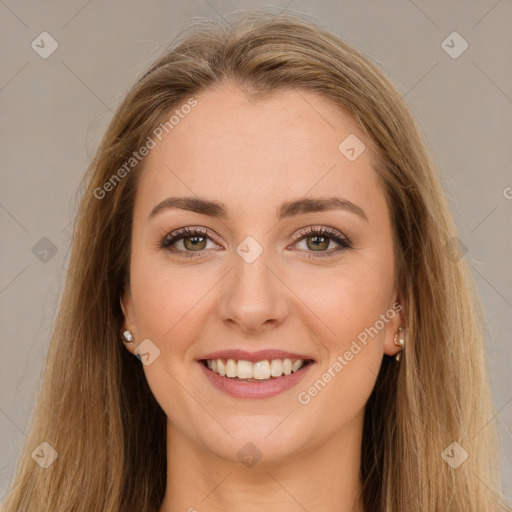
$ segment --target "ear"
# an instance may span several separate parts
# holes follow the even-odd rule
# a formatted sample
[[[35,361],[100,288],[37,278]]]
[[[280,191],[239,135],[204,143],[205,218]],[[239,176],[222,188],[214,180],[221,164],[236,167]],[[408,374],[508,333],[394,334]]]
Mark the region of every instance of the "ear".
[[[404,337],[404,331],[399,333],[399,328],[405,329],[407,327],[405,320],[407,318],[406,309],[403,299],[397,291],[394,295],[394,300],[390,303],[387,314],[388,318],[390,318],[386,329],[386,333],[384,345],[384,353],[390,356],[394,356],[404,348],[394,343],[394,337],[398,332],[400,337]]]
[[[123,342],[128,351],[133,354],[139,338],[137,328],[137,326],[131,291],[128,285],[120,298],[120,303],[124,318],[120,335]],[[129,330],[131,332],[133,339],[133,343],[127,343],[122,335],[125,330]]]

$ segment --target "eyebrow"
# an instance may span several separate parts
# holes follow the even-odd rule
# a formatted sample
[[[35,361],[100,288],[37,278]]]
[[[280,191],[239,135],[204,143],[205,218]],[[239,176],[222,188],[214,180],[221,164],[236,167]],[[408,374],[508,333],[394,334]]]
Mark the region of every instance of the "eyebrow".
[[[318,198],[309,198],[301,198],[301,199],[283,202],[277,210],[277,217],[278,221],[290,217],[313,212],[320,212],[332,210],[342,210],[354,213],[363,219],[368,221],[366,214],[360,207],[346,199],[338,197]],[[209,216],[228,220],[229,216],[227,206],[220,202],[199,197],[169,197],[156,205],[149,214],[148,221],[164,211],[170,209],[181,209]]]

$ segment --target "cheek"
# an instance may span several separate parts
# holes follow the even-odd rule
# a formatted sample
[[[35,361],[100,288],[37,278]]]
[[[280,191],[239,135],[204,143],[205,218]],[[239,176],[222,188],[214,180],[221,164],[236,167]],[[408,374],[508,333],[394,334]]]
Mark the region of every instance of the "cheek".
[[[322,360],[317,374],[302,386],[299,400],[310,413],[310,421],[316,415],[331,417],[333,424],[339,425],[348,421],[363,408],[373,389],[381,365],[384,347],[384,337],[392,315],[386,316],[393,285],[392,258],[382,257],[385,252],[360,254],[355,262],[334,273],[332,277],[323,281],[323,294],[318,291],[313,295],[314,303],[310,306],[335,334],[321,338],[326,358]]]
[[[215,272],[200,272],[192,267],[186,270],[177,266],[166,265],[165,260],[153,261],[149,257],[139,260],[134,255],[134,269],[132,281],[132,294],[135,305],[138,329],[140,338],[150,338],[158,347],[161,355],[150,365],[144,367],[147,382],[155,398],[167,415],[175,424],[182,424],[182,430],[190,429],[190,425],[184,424],[186,418],[199,417],[204,413],[200,397],[191,398],[192,391],[183,391],[190,388],[191,370],[195,372],[192,351],[195,347],[194,341],[201,338],[208,315],[207,307],[208,295],[218,278]]]
[[[164,258],[147,258],[143,260],[134,257],[134,262],[132,278],[132,292],[136,310],[137,320],[140,336],[154,340],[162,350],[166,350],[171,339],[173,352],[180,352],[186,348],[189,341],[200,334],[201,325],[204,320],[201,315],[204,308],[205,299],[215,283],[215,272],[200,272],[194,267],[185,270],[176,265],[166,265]]]
[[[322,322],[317,321],[317,326],[324,322],[329,328],[329,334],[318,338],[322,346],[323,357],[319,362],[317,371],[297,391],[297,399],[304,411],[306,420],[316,429],[333,431],[351,421],[364,407],[374,387],[382,360],[384,348],[384,337],[388,324],[378,320],[386,310],[388,290],[384,291],[386,284],[379,273],[371,273],[366,266],[366,272],[357,272],[355,268],[334,279],[325,282],[324,292],[312,295],[313,302],[308,304]]]
[[[393,277],[392,267],[372,254],[364,254],[354,258],[354,262],[332,270],[330,273],[317,274],[316,278],[309,280],[298,281],[296,286],[302,290],[298,295],[305,298],[306,305],[314,312],[318,324],[326,335],[322,338],[329,351],[342,351],[347,349],[351,342],[375,324],[388,307],[392,291]],[[379,321],[380,330],[384,333],[387,323],[383,327]]]

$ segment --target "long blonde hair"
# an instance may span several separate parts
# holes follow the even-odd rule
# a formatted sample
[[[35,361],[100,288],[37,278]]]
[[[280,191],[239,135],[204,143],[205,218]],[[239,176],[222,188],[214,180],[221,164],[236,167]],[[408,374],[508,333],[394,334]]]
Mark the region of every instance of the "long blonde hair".
[[[3,512],[42,510],[61,511],[157,511],[163,499],[166,481],[166,417],[150,391],[140,362],[128,353],[119,339],[123,317],[119,299],[129,279],[132,214],[143,159],[99,199],[98,192],[146,141],[171,110],[210,87],[229,81],[238,84],[255,101],[275,91],[293,88],[312,90],[338,105],[358,121],[377,150],[374,165],[388,203],[394,229],[395,262],[400,290],[407,306],[407,345],[400,363],[385,355],[378,380],[366,406],[361,471],[365,509],[369,512],[418,511],[496,512],[510,510],[501,494],[494,433],[490,421],[493,411],[485,369],[483,326],[484,317],[469,268],[457,245],[457,232],[432,158],[402,95],[370,60],[325,28],[297,15],[277,15],[264,9],[244,12],[228,26],[206,19],[186,30],[132,87],[113,118],[83,181],[83,193],[72,236],[72,253],[28,437]],[[30,455],[44,441],[57,451],[59,457],[45,470]],[[467,452],[468,458],[458,467],[448,463],[449,458]]]

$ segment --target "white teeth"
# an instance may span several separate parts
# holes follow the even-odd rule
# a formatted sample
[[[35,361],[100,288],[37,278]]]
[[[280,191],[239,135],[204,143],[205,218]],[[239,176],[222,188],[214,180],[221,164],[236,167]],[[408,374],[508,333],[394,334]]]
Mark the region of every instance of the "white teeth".
[[[268,379],[271,375],[270,369],[270,365],[268,360],[263,360],[265,361],[260,361],[253,364],[253,378],[260,380]]]
[[[225,364],[224,364],[223,360],[219,359],[217,359],[217,373],[221,376],[225,376],[226,374]]]
[[[282,375],[283,371],[283,365],[281,360],[277,359],[271,361],[270,368],[271,376],[276,377],[278,377]]]
[[[237,365],[236,361],[232,359],[228,359],[227,362],[225,372],[226,370],[226,377],[230,377],[232,378],[237,376]]]
[[[245,379],[252,378],[253,376],[253,372],[252,363],[248,361],[243,360],[239,360],[238,362],[237,371],[237,377],[241,379]]]
[[[230,359],[226,360],[218,359],[213,360],[207,360],[207,367],[218,375],[230,378],[249,379],[265,380],[271,377],[280,377],[283,375],[289,375],[297,371],[304,366],[305,360],[300,360],[283,359],[264,360],[253,363],[246,360],[238,360]]]
[[[294,372],[298,370],[301,366],[302,365],[302,361],[298,360],[292,363],[292,371]],[[212,370],[215,371],[214,366],[212,363]]]

